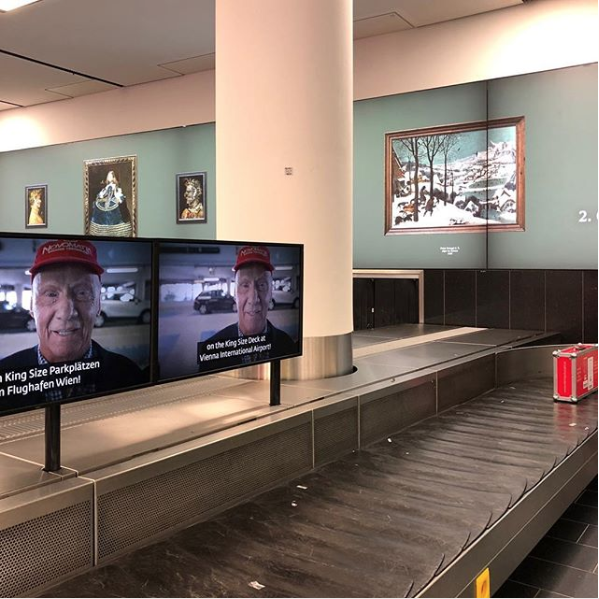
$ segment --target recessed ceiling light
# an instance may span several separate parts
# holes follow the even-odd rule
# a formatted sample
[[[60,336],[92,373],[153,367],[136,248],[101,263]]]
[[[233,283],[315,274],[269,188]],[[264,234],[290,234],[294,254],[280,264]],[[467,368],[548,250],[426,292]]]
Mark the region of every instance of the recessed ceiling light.
[[[7,12],[21,7],[30,4],[40,1],[41,0],[0,0],[0,12]]]

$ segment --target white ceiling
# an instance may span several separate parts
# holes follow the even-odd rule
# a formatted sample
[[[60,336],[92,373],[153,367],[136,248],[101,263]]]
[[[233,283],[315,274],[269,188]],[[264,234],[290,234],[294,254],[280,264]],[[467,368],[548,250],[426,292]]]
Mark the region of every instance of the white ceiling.
[[[9,13],[0,13],[0,110],[33,105],[174,77],[214,68],[214,36],[215,0],[45,0]],[[521,4],[524,0],[354,0],[354,37],[359,38],[416,28]]]

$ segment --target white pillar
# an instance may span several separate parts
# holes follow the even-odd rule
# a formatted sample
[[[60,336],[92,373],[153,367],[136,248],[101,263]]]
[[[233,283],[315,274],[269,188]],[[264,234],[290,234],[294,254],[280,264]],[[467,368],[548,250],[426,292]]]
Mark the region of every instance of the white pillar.
[[[304,357],[282,367],[288,378],[309,378],[344,374],[351,370],[352,292],[352,93],[352,0],[216,0],[216,223],[217,239],[305,243],[304,300]]]

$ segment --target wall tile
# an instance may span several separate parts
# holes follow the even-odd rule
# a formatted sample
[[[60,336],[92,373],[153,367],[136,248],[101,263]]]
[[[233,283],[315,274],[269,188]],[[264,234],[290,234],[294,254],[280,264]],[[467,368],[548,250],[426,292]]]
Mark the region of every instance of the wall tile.
[[[450,325],[471,326],[475,326],[475,271],[471,270],[445,270],[445,324]]]
[[[424,271],[424,322],[427,324],[444,324],[444,275],[443,270],[428,269]]]
[[[545,271],[539,270],[511,270],[510,275],[510,327],[516,329],[545,330]]]
[[[418,323],[418,282],[411,279],[394,279],[395,313],[395,320],[394,324],[413,323]]]
[[[582,271],[556,270],[547,270],[546,275],[546,304],[547,314],[546,325],[548,331],[558,331],[562,333],[562,342],[567,343],[576,343],[582,341]]]
[[[375,279],[374,284],[374,324],[375,328],[390,326],[395,324],[395,293],[394,281],[391,279]]]
[[[373,293],[374,285],[372,279],[353,278],[353,310],[354,330],[364,330],[373,327],[373,317],[372,313],[373,303]]]
[[[585,270],[583,274],[583,341],[586,343],[598,343],[598,275],[597,270]]]
[[[476,272],[476,327],[508,329],[510,325],[509,320],[509,271],[489,270]]]
[[[535,270],[481,271],[425,269],[424,274],[424,321],[428,324],[439,324],[527,330],[549,330],[562,332],[563,343],[578,342],[597,343],[597,270]],[[509,315],[507,321],[504,307],[505,293],[505,275],[509,271]],[[476,275],[476,283],[472,280]]]

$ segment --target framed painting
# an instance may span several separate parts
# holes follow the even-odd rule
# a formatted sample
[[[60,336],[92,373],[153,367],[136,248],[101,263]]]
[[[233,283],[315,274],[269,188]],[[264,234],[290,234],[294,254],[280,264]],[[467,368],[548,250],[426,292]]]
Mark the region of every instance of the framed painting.
[[[34,185],[25,187],[25,228],[47,228],[48,224],[48,186],[44,184],[42,185]]]
[[[524,117],[509,118],[389,133],[385,137],[385,234],[502,231],[523,231],[525,222],[524,171]]]
[[[177,224],[190,223],[207,223],[206,208],[206,172],[195,172],[193,173],[182,173],[176,175],[176,220]]]
[[[97,236],[137,237],[137,156],[126,156],[122,157],[88,160],[84,162],[84,230],[87,235]]]

